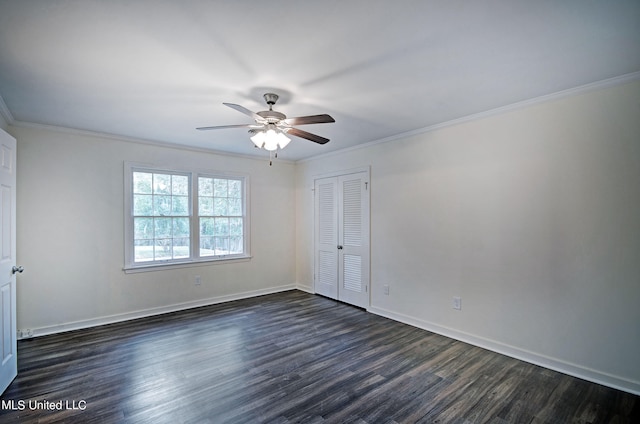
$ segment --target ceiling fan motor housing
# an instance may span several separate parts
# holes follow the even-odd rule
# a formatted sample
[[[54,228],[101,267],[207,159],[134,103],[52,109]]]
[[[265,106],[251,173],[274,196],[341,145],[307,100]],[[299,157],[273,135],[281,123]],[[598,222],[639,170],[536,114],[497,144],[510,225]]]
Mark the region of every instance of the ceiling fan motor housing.
[[[286,119],[286,115],[282,113],[276,111],[270,110],[266,111],[262,111],[256,112],[259,116],[263,117],[267,122],[268,123],[277,123],[282,120]]]

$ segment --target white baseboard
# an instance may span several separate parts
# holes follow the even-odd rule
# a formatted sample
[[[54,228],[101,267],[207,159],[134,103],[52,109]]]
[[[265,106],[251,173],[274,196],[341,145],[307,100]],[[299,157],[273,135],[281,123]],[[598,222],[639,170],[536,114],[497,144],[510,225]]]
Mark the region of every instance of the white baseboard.
[[[298,283],[296,285],[296,289],[303,291],[310,294],[315,294],[314,290],[313,289],[310,285]]]
[[[372,313],[419,328],[498,353],[546,368],[609,387],[638,395],[640,395],[640,382],[630,380],[619,376],[613,375],[547,356],[512,346],[496,341],[484,338],[442,326],[406,315],[377,307],[370,307],[366,310]]]
[[[296,285],[292,284],[265,289],[238,293],[210,298],[202,299],[147,309],[78,321],[58,324],[54,325],[30,329],[31,333],[31,337],[36,337],[69,331],[87,328],[141,318],[198,307],[205,306],[254,297],[269,294],[292,290],[296,289]],[[18,337],[19,340],[25,337]]]

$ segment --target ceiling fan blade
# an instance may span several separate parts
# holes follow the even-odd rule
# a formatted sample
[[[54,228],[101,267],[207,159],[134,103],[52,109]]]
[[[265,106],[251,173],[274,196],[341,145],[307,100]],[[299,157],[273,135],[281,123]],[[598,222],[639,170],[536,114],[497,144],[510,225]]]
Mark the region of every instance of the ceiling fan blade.
[[[260,128],[264,127],[262,125],[250,124],[239,124],[237,125],[227,125],[219,126],[199,127],[195,129],[200,130],[210,130],[218,129],[239,128]]]
[[[286,134],[288,134],[303,138],[314,142],[320,144],[325,144],[331,140],[311,133],[295,128],[291,128],[286,131]]]
[[[321,123],[331,123],[335,122],[334,118],[327,114],[322,114],[318,115],[314,115],[308,116],[296,117],[285,119],[281,122],[287,123],[286,124],[295,126],[296,125],[312,124]]]
[[[264,122],[264,118],[257,114],[242,106],[237,104],[227,103],[223,103],[224,105],[236,110],[250,117],[258,122]]]

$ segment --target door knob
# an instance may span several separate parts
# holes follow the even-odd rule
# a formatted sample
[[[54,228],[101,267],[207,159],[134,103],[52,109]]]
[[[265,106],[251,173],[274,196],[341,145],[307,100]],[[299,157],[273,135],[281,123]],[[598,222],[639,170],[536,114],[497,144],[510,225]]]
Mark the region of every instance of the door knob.
[[[12,274],[21,273],[25,270],[24,269],[22,266],[13,266],[12,269]]]
[[[338,245],[337,248],[338,250],[342,250],[343,248],[343,246],[342,245]]]

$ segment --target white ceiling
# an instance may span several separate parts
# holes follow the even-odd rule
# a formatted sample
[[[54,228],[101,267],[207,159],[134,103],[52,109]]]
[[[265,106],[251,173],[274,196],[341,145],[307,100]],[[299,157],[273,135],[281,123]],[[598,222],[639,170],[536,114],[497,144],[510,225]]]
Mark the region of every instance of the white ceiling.
[[[297,160],[423,128],[514,103],[640,70],[640,0],[551,0],[547,1],[325,0],[312,2],[279,0],[177,1],[141,0],[0,0],[0,91],[7,120],[18,125],[24,122],[65,127],[243,154],[267,155],[253,147],[243,128],[201,132],[194,127],[249,123],[249,117],[224,106],[222,102],[238,103],[254,111],[267,109],[261,95],[270,90],[282,96],[275,108],[290,117],[324,113],[332,115],[337,123],[307,125],[300,128],[331,139],[324,147],[296,137],[280,155],[285,159]]]

